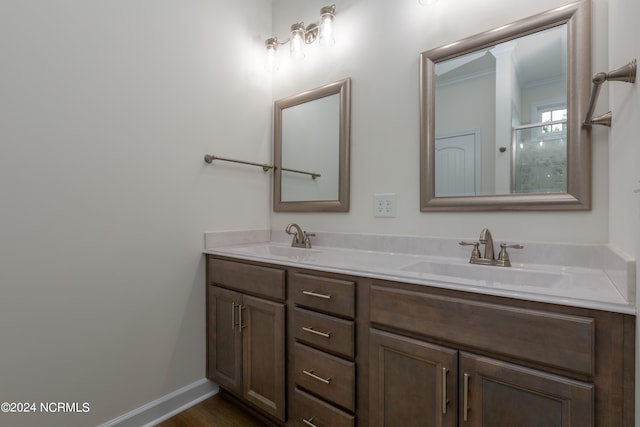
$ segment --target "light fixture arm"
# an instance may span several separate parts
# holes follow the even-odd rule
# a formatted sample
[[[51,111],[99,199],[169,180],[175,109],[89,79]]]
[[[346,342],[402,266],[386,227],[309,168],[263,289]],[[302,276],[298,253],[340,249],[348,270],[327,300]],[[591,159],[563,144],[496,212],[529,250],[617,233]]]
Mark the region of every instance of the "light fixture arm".
[[[277,46],[284,45],[290,42],[291,39],[289,38],[284,41],[279,41],[277,37],[272,37],[265,40],[265,45],[268,49],[272,49],[277,50]]]
[[[319,27],[317,23],[313,23],[308,25],[305,29],[305,35],[304,39],[306,44],[310,44],[312,43],[317,39],[319,31]]]

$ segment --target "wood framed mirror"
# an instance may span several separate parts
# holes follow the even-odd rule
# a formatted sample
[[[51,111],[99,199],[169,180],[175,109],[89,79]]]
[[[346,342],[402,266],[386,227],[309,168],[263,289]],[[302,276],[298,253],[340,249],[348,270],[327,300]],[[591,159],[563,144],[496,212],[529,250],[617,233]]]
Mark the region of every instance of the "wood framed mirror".
[[[314,211],[345,212],[349,210],[350,99],[351,80],[349,78],[279,100],[274,103],[274,170],[273,211],[309,212]]]
[[[591,206],[591,153],[589,128],[582,125],[589,98],[591,71],[591,12],[588,0],[562,6],[456,42],[420,53],[420,211],[557,210],[589,210]]]

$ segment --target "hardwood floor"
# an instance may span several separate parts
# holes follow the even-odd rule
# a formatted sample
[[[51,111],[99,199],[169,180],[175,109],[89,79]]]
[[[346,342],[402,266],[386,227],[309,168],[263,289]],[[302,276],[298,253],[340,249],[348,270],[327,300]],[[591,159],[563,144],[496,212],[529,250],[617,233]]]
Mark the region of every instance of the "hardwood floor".
[[[216,395],[157,425],[156,427],[264,427],[265,425],[251,416],[250,414],[237,407],[227,398],[220,394]]]

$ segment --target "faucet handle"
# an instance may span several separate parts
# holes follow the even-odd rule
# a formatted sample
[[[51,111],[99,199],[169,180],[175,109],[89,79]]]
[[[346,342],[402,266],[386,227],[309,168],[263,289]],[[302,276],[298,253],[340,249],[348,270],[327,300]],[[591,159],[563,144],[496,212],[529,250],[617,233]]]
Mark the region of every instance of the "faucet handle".
[[[501,249],[499,253],[496,265],[507,267],[510,267],[511,265],[510,259],[506,249],[508,248],[517,249],[522,249],[525,247],[520,244],[509,244],[501,243],[500,246]]]
[[[314,233],[309,233],[305,231],[303,232],[304,236],[304,244],[305,248],[311,248],[311,244],[310,237],[314,237],[317,235]]]
[[[519,244],[511,244],[501,243],[500,245],[501,249],[511,248],[516,249],[523,249],[524,247],[523,245]]]
[[[477,242],[470,242],[462,241],[458,243],[460,244],[458,245],[465,246],[472,246],[474,247],[471,254],[470,263],[473,263],[476,259],[480,258],[479,244],[481,243]]]

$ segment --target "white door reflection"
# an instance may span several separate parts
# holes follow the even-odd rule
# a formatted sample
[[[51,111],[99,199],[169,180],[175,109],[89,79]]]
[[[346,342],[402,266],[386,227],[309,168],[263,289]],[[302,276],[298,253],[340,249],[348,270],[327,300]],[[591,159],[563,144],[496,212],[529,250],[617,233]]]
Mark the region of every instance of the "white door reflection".
[[[436,137],[436,161],[435,174],[436,186],[435,191],[437,197],[470,196],[478,195],[480,174],[479,161],[479,133],[472,131]]]

